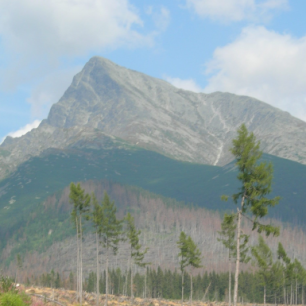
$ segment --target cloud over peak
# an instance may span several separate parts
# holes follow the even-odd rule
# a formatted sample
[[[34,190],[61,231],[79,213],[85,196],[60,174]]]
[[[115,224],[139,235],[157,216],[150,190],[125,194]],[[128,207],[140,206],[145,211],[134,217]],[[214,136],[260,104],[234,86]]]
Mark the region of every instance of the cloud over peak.
[[[239,94],[252,96],[288,112],[297,117],[306,121],[306,63],[305,59],[306,49],[306,36],[299,38],[295,38],[287,34],[280,34],[274,31],[270,31],[263,27],[248,27],[243,29],[242,33],[236,40],[229,44],[218,48],[214,52],[212,60],[208,62],[206,66],[209,77],[208,85],[206,86],[205,91],[210,92],[219,90]]]

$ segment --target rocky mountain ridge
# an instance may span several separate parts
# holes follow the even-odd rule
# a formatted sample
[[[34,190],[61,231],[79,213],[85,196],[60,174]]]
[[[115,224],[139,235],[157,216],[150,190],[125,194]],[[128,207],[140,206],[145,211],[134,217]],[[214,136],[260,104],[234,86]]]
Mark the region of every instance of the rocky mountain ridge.
[[[48,118],[36,129],[17,139],[7,139],[0,147],[0,164],[1,172],[0,179],[12,172],[19,164],[49,148],[64,148],[79,140],[100,138],[102,134],[106,137],[116,137],[132,145],[155,151],[179,160],[212,165],[224,165],[232,160],[229,150],[232,138],[235,137],[237,128],[243,123],[261,140],[261,147],[264,152],[306,164],[306,123],[290,115],[265,103],[249,97],[218,92],[210,94],[196,93],[176,88],[166,82],[117,65],[101,57],[93,57],[74,78],[71,85],[58,102],[52,106]]]

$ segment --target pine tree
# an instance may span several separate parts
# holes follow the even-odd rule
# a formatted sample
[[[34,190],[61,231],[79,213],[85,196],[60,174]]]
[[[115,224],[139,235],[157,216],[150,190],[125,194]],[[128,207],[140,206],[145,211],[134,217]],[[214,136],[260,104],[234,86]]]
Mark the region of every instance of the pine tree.
[[[279,229],[271,225],[263,225],[257,220],[267,215],[269,207],[275,206],[279,202],[279,197],[269,199],[265,196],[271,192],[271,186],[273,175],[272,163],[259,162],[262,155],[260,148],[260,143],[256,141],[256,139],[253,133],[249,133],[244,123],[238,130],[238,137],[232,141],[233,145],[230,150],[236,160],[236,165],[238,169],[238,174],[237,178],[241,182],[241,186],[238,192],[232,195],[232,199],[236,205],[240,200],[240,207],[237,205],[237,225],[236,248],[236,266],[235,275],[234,298],[234,306],[237,306],[238,294],[238,283],[240,256],[241,234],[241,219],[243,215],[249,218],[247,214],[251,215],[250,219],[253,224],[252,230],[257,229],[258,233],[265,232],[267,236],[268,234],[279,235]]]
[[[304,267],[302,265],[297,259],[295,262],[296,269],[298,273],[297,272],[297,277],[301,285],[301,304],[304,305],[304,288],[306,281],[306,271]]]
[[[180,263],[181,277],[182,282],[181,293],[181,305],[183,306],[184,292],[184,277],[185,269],[189,264],[188,259],[189,261],[188,254],[188,245],[187,238],[186,234],[182,231],[180,234],[179,240],[177,242],[178,247],[180,251],[178,255],[180,259]]]
[[[273,263],[272,253],[269,247],[265,242],[262,236],[260,234],[259,237],[258,245],[254,246],[251,251],[254,258],[259,269],[259,274],[261,277],[264,288],[264,306],[266,306],[266,292],[267,286],[269,283],[271,279],[271,275]]]
[[[16,255],[16,262],[17,266],[16,271],[15,282],[16,284],[18,280],[17,277],[17,271],[20,272],[21,268],[22,270],[23,264],[22,259],[19,253]]]
[[[283,279],[283,269],[281,264],[280,261],[275,261],[272,266],[271,268],[270,279],[270,285],[272,289],[272,292],[274,292],[274,302],[276,306],[277,304],[277,297],[282,295],[281,294],[280,289],[282,288],[283,282],[282,277]]]
[[[99,274],[100,276],[99,269],[99,246],[102,229],[101,227],[103,223],[103,215],[102,206],[100,206],[94,194],[92,194],[92,209],[90,218],[92,221],[95,230],[96,242],[96,266],[97,264],[96,273],[96,305],[98,306],[99,304]]]
[[[235,219],[236,215],[233,214],[229,215],[225,213],[224,218],[221,224],[221,231],[217,233],[221,236],[218,239],[217,237],[218,241],[222,242],[224,246],[228,249],[229,255],[229,279],[228,290],[229,306],[231,306],[231,282],[232,276],[231,267],[232,259],[235,258],[235,235],[236,227]]]
[[[218,233],[220,237],[216,239],[222,243],[228,249],[229,253],[229,279],[228,290],[229,306],[231,306],[231,299],[232,301],[231,294],[232,289],[231,286],[232,275],[231,268],[232,260],[236,259],[236,238],[235,240],[236,233],[237,223],[236,225],[237,219],[237,214],[226,214],[225,212],[223,220],[221,224],[221,229]],[[249,236],[241,233],[241,239],[242,243],[240,245],[240,262],[248,262],[250,258],[247,255],[248,249],[247,245]]]
[[[192,267],[193,268],[198,268],[202,267],[201,262],[201,253],[200,251],[190,236],[187,238],[188,252],[188,265]],[[193,280],[192,273],[190,273],[190,299],[192,305],[193,284]]]
[[[101,212],[103,216],[101,227],[101,232],[102,244],[106,251],[106,255],[105,270],[106,274],[105,281],[105,291],[106,295],[105,304],[107,306],[108,301],[109,281],[108,263],[109,259],[109,250],[111,249],[113,252],[113,254],[116,254],[118,249],[118,245],[121,240],[122,230],[122,220],[118,220],[116,216],[116,212],[117,210],[114,202],[115,201],[111,202],[108,195],[105,191],[104,196],[102,203]]]
[[[82,272],[82,242],[83,234],[82,215],[89,210],[90,202],[90,197],[81,187],[79,183],[76,186],[73,182],[70,185],[70,193],[69,195],[70,201],[73,205],[73,209],[71,213],[71,218],[73,223],[76,228],[77,238],[77,298],[82,306],[82,279],[83,281]]]
[[[288,256],[282,244],[280,243],[279,242],[277,252],[278,258],[281,262],[283,267],[283,278],[284,298],[284,304],[287,304],[287,295],[288,297],[287,287],[290,285],[292,289],[292,283],[294,268],[294,263],[292,263],[290,258]],[[292,291],[291,293],[291,300],[292,298]],[[292,305],[292,300],[291,303]]]
[[[148,248],[146,248],[142,253],[140,250],[142,246],[140,245],[139,240],[139,236],[141,233],[141,231],[136,229],[134,221],[134,216],[133,218],[129,212],[125,218],[126,222],[126,233],[130,246],[130,260],[131,282],[131,300],[133,304],[134,293],[133,295],[133,277],[132,260],[136,266],[144,267],[149,263],[144,263],[143,261],[144,257],[148,250]]]

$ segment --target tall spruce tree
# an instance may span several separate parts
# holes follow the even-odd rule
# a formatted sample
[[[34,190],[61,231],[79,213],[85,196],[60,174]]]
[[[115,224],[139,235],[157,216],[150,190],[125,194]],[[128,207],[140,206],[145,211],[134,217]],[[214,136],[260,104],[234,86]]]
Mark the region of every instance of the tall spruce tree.
[[[200,251],[190,236],[188,236],[182,231],[180,235],[179,239],[177,242],[178,247],[180,251],[178,255],[180,259],[181,279],[182,284],[181,291],[181,303],[183,306],[184,294],[184,280],[185,268],[189,266],[192,268],[198,268],[202,267],[201,264],[201,253]],[[191,290],[190,303],[192,303],[192,273],[190,273],[190,280]]]
[[[218,241],[222,242],[224,246],[228,249],[229,267],[229,279],[228,290],[229,306],[231,306],[231,290],[232,292],[231,285],[232,274],[231,267],[232,259],[235,258],[235,245],[236,240],[235,239],[236,225],[235,218],[237,218],[237,216],[233,214],[228,214],[224,213],[224,218],[221,224],[221,231],[218,232],[219,236]]]
[[[218,241],[222,242],[224,246],[228,249],[229,253],[229,279],[228,290],[229,306],[231,305],[232,297],[231,298],[232,288],[231,284],[232,278],[232,273],[231,268],[232,262],[236,257],[236,242],[235,235],[236,237],[237,219],[237,214],[226,214],[225,212],[223,220],[221,224],[221,231],[218,232],[219,236]],[[247,245],[248,244],[249,236],[245,234],[241,234],[240,240],[242,241],[240,245],[240,262],[246,263],[251,259],[247,255],[249,249]]]
[[[264,289],[264,306],[266,306],[266,291],[267,287],[271,282],[273,269],[272,271],[273,264],[273,260],[272,253],[269,247],[265,242],[262,236],[260,234],[259,236],[258,245],[254,246],[251,251],[257,265],[259,269],[259,274],[261,278]]]
[[[184,278],[185,268],[189,265],[188,250],[188,243],[186,234],[182,231],[180,234],[179,240],[177,242],[178,247],[180,251],[178,255],[180,259],[179,264],[180,262],[181,278],[182,285],[181,290],[181,305],[183,306],[184,292]]]
[[[200,251],[195,243],[190,236],[187,238],[188,252],[188,265],[191,266],[192,270],[194,268],[198,268],[202,267],[201,262],[201,251]],[[190,274],[190,304],[192,304],[193,286],[193,277],[191,272]]]
[[[306,271],[304,267],[302,265],[300,261],[296,260],[295,261],[295,267],[298,272],[297,274],[297,278],[301,285],[301,304],[304,305],[304,288],[306,281]]]
[[[282,295],[281,291],[283,283],[282,279],[283,275],[283,271],[282,266],[279,260],[276,261],[275,260],[271,268],[270,278],[271,284],[270,286],[272,290],[272,293],[274,293],[274,304],[277,305],[277,298],[280,298]]]
[[[74,205],[71,214],[71,219],[76,229],[77,239],[77,298],[82,306],[82,291],[83,291],[82,287],[83,283],[82,282],[83,278],[82,273],[82,244],[83,234],[82,215],[89,211],[90,201],[90,196],[85,193],[84,189],[82,189],[79,183],[76,186],[73,182],[70,185],[70,195],[69,193],[70,202]]]
[[[100,239],[102,231],[103,217],[104,217],[103,213],[102,206],[100,206],[96,198],[95,194],[92,194],[92,209],[90,218],[93,224],[94,230],[95,230],[96,242],[96,266],[97,264],[96,271],[96,305],[98,306],[99,304],[99,274],[100,276],[99,267],[99,249]]]
[[[238,191],[238,192],[232,195],[232,199],[237,206],[237,224],[236,247],[236,264],[235,275],[234,298],[234,306],[237,306],[238,294],[238,282],[240,258],[241,232],[241,219],[243,215],[246,216],[250,215],[250,219],[253,224],[252,230],[257,229],[258,233],[265,232],[267,236],[268,234],[279,235],[279,229],[271,225],[266,225],[259,223],[258,219],[262,218],[268,214],[268,208],[276,205],[279,201],[279,197],[277,197],[270,199],[266,197],[271,191],[271,186],[273,175],[272,163],[259,162],[262,155],[260,148],[260,142],[256,141],[256,137],[253,133],[249,133],[244,123],[237,131],[238,135],[236,139],[233,139],[230,151],[234,156],[236,160],[236,164],[238,171],[237,179],[241,182],[241,186]]]
[[[294,266],[281,243],[278,244],[277,254],[278,258],[280,261],[282,265],[283,269],[283,296],[284,304],[288,304],[288,292],[287,287],[291,285],[292,287],[292,283],[293,271]]]
[[[18,280],[17,276],[17,273],[20,272],[23,266],[23,262],[20,254],[18,253],[16,256],[16,267],[17,265],[16,270],[15,282],[16,284]]]
[[[134,293],[133,292],[133,271],[132,262],[136,265],[141,267],[145,267],[148,263],[143,262],[145,254],[147,253],[148,249],[148,248],[141,252],[140,250],[142,247],[140,243],[139,242],[139,237],[141,233],[141,231],[136,229],[134,220],[134,216],[133,218],[129,212],[125,218],[126,222],[126,235],[129,243],[130,249],[130,269],[131,273],[130,276],[131,296],[131,300],[133,304]]]
[[[113,254],[116,254],[118,249],[118,245],[121,240],[122,230],[122,220],[118,220],[116,216],[116,212],[117,210],[114,201],[111,202],[107,193],[108,192],[104,192],[104,196],[101,208],[103,216],[101,227],[101,231],[102,245],[106,250],[105,273],[106,271],[105,284],[106,282],[105,291],[106,292],[105,305],[107,306],[108,302],[109,282],[108,268],[109,256],[109,250],[113,250]]]

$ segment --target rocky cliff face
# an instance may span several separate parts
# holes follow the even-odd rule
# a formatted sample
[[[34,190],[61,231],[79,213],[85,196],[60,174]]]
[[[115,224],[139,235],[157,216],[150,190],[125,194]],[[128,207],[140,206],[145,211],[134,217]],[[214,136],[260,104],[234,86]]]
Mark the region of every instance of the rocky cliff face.
[[[7,139],[0,147],[0,157],[1,177],[12,171],[19,164],[34,155],[38,155],[46,149],[51,147],[62,148],[87,137],[95,139],[96,135],[110,135],[120,138],[133,145],[157,151],[168,156],[185,161],[216,165],[224,165],[232,160],[229,150],[232,138],[235,137],[237,128],[243,123],[261,140],[261,148],[267,153],[306,164],[306,123],[293,117],[289,114],[257,100],[249,97],[218,92],[210,94],[198,93],[178,89],[166,82],[119,66],[106,59],[94,56],[85,66],[81,72],[75,76],[72,83],[58,103],[54,104],[51,109],[48,117],[37,129],[18,139]]]

